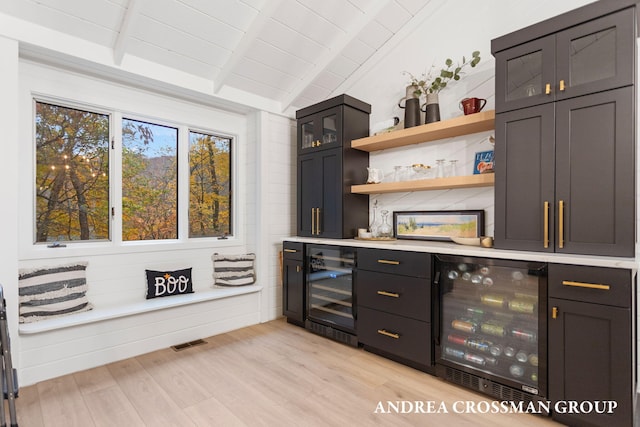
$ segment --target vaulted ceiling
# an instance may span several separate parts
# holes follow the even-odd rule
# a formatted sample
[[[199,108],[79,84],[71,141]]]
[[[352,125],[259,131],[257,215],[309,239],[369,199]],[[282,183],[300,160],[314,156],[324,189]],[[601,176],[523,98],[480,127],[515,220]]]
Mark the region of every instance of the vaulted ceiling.
[[[73,37],[110,52],[109,65],[117,68],[134,60],[139,60],[204,80],[211,85],[213,97],[231,87],[274,102],[282,111],[306,106],[342,92],[364,67],[375,59],[376,52],[389,48],[410,23],[424,20],[425,8],[445,0],[1,0],[0,12],[20,22],[55,33]]]

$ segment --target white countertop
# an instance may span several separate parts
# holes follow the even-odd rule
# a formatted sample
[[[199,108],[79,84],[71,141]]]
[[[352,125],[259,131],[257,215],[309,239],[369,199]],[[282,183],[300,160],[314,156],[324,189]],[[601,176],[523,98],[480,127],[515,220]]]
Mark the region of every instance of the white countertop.
[[[438,254],[456,255],[530,261],[605,267],[622,268],[634,270],[638,269],[640,262],[637,258],[610,257],[585,255],[506,250],[473,246],[460,245],[450,242],[406,240],[378,241],[350,239],[325,239],[294,236],[282,239],[286,241],[358,247],[423,252]]]

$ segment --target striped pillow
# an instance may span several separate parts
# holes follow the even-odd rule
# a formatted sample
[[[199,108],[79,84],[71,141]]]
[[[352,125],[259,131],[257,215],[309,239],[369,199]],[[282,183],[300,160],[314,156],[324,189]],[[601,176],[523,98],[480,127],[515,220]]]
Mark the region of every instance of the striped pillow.
[[[254,270],[255,254],[235,255],[223,255],[215,253],[212,258],[214,269],[213,277],[215,285],[224,286],[235,286],[250,285],[255,283],[255,274]]]
[[[28,323],[65,315],[91,310],[92,306],[86,296],[88,286],[86,282],[86,272],[87,262],[70,265],[64,265],[50,268],[38,269],[19,269],[19,323]]]

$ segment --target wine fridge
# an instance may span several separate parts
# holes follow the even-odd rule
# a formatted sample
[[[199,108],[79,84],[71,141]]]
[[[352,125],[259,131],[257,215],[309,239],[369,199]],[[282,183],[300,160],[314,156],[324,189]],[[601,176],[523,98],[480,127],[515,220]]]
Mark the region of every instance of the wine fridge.
[[[546,334],[547,268],[545,263],[526,262],[455,256],[437,255],[434,273],[434,282],[439,301],[435,308],[436,374],[444,379],[492,396],[501,400],[529,402],[547,399],[547,338]]]
[[[357,339],[355,325],[353,276],[355,267],[356,252],[354,248],[313,244],[307,244],[306,248],[307,268],[306,276],[307,292],[307,318],[305,322],[305,327],[315,333],[357,347]]]

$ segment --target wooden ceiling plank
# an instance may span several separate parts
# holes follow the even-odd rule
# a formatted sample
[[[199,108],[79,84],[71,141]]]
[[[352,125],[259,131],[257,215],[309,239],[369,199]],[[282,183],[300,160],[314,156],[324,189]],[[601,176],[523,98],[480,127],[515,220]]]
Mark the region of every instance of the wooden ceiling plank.
[[[287,91],[288,95],[281,100],[283,112],[290,107],[298,96],[305,91],[308,86],[312,84],[315,79],[338,57],[350,42],[371,22],[375,20],[378,15],[387,5],[391,0],[377,2],[364,13],[361,16],[355,23],[343,36],[336,40],[331,49],[320,56],[312,71],[306,75],[303,79],[298,80],[291,89]]]
[[[113,57],[115,65],[120,66],[128,46],[128,41],[131,33],[140,14],[141,7],[145,0],[129,0],[127,8],[124,14],[120,30],[113,47]]]
[[[229,77],[234,71],[260,33],[266,24],[271,18],[282,2],[282,0],[274,0],[266,3],[265,7],[261,10],[256,18],[233,51],[231,56],[214,79],[214,92],[216,95],[225,84]]]

